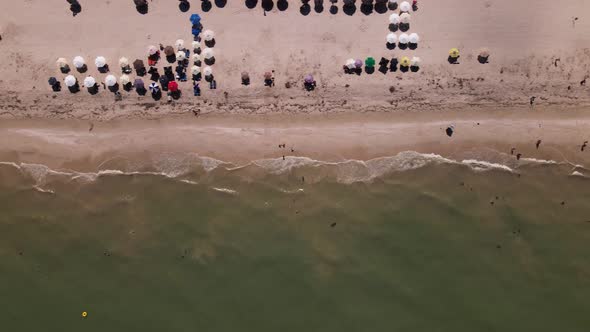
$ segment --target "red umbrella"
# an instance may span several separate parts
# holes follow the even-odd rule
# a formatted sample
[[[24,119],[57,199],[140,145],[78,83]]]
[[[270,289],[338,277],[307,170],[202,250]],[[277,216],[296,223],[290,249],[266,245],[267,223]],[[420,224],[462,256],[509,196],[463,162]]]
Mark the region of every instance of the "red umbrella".
[[[172,92],[174,92],[178,91],[178,86],[177,82],[173,81],[172,81],[168,83],[168,90]]]

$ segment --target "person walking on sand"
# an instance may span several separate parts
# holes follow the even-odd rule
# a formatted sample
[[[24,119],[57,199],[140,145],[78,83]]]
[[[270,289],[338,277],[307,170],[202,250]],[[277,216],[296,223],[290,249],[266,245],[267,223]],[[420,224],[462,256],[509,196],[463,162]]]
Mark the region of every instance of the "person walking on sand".
[[[539,147],[542,141],[539,139],[538,141],[537,139],[536,145],[536,149],[539,149]]]

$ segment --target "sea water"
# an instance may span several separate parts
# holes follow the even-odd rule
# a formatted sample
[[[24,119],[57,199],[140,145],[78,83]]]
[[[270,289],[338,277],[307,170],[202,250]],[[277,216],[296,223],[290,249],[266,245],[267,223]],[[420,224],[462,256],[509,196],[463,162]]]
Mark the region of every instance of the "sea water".
[[[167,172],[155,166],[132,171],[106,164],[98,173],[78,173],[71,170],[52,170],[42,165],[0,163],[0,321],[4,331],[431,331],[584,331],[590,328],[590,180],[586,168],[549,162],[531,162],[520,167],[406,152],[400,155],[372,160],[328,163],[302,158],[260,160],[244,165],[232,165],[204,158]]]

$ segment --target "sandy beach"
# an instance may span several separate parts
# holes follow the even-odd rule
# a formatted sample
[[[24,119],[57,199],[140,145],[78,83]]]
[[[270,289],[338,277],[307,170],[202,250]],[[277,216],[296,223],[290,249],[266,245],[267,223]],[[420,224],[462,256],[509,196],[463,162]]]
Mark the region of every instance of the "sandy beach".
[[[514,111],[530,107],[530,98],[536,96],[534,107],[568,109],[584,107],[590,103],[589,85],[580,84],[589,75],[590,51],[586,48],[590,41],[590,20],[582,15],[590,10],[590,4],[582,0],[555,1],[539,0],[532,7],[529,1],[492,0],[431,2],[420,1],[419,10],[413,13],[409,32],[419,32],[421,40],[417,50],[388,50],[385,45],[390,11],[366,15],[359,9],[352,15],[345,14],[338,2],[339,12],[333,16],[328,10],[330,3],[325,1],[323,13],[300,14],[300,2],[290,1],[286,11],[280,11],[276,5],[268,13],[263,11],[259,2],[256,8],[248,9],[242,1],[229,1],[222,9],[215,5],[207,12],[201,11],[200,2],[193,1],[191,11],[182,14],[174,2],[152,0],[147,15],[138,14],[131,1],[81,1],[82,11],[73,18],[66,1],[27,0],[7,3],[0,14],[0,55],[4,60],[0,70],[0,117],[5,118],[69,118],[93,120],[124,118],[156,118],[199,111],[203,114],[289,114],[446,111],[450,110],[502,108]],[[188,17],[193,12],[201,13],[204,27],[216,32],[216,63],[213,67],[218,89],[213,91],[204,86],[201,98],[193,97],[190,83],[180,83],[184,96],[175,103],[155,102],[148,96],[140,97],[134,92],[123,92],[123,101],[115,102],[112,94],[104,91],[93,97],[84,90],[74,95],[67,92],[53,93],[46,82],[51,75],[64,80],[55,63],[59,56],[69,60],[81,54],[90,66],[87,74],[75,74],[80,82],[88,73],[102,81],[105,75],[97,72],[94,62],[96,56],[105,56],[115,76],[121,75],[116,61],[121,57],[145,59],[147,45],[172,45],[179,37],[189,43],[192,39]],[[364,59],[367,55],[376,58],[396,56],[419,56],[423,65],[418,73],[397,72],[350,75],[343,74],[342,66],[348,57]],[[301,85],[305,74],[313,74],[318,84],[316,91],[306,92]],[[458,47],[461,52],[460,64],[454,66],[446,62],[451,47]],[[477,63],[477,51],[483,47],[489,48],[491,55],[488,65]],[[263,87],[263,72],[275,70],[276,87]],[[250,73],[252,84],[247,87],[240,85],[240,74],[243,70]]]

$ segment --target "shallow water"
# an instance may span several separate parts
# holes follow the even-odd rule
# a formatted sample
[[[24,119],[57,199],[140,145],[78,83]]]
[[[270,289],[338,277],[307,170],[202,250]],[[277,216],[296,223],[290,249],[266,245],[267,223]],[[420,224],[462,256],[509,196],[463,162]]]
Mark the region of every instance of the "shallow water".
[[[51,172],[39,165],[0,164],[0,288],[3,328],[10,330],[46,330],[239,331],[319,331],[405,330],[414,331],[581,331],[590,327],[588,300],[590,293],[590,179],[571,173],[589,174],[585,169],[562,164],[536,163],[517,168],[471,161],[459,162],[440,160],[435,156],[395,157],[365,162],[350,162],[337,165],[291,159],[292,167],[278,167],[282,161],[266,160],[242,167],[203,166],[185,169],[172,175],[103,173],[82,175],[63,170]]]

